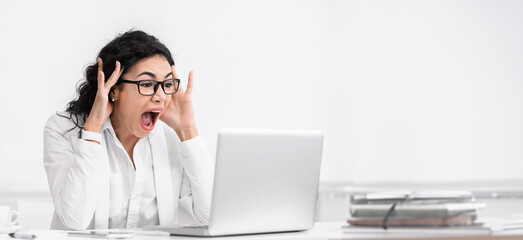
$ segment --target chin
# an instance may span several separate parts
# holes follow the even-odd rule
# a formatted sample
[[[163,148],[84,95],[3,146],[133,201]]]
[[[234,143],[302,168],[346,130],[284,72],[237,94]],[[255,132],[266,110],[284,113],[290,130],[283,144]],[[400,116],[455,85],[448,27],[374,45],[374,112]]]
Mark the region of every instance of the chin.
[[[144,129],[143,128],[140,123],[136,124],[133,124],[132,131],[133,135],[134,135],[139,138],[143,138],[148,136],[154,128],[154,125],[152,128]]]
[[[150,131],[148,132],[138,131],[140,132],[135,132],[134,135],[139,138],[144,138],[148,136],[149,134],[150,136]]]

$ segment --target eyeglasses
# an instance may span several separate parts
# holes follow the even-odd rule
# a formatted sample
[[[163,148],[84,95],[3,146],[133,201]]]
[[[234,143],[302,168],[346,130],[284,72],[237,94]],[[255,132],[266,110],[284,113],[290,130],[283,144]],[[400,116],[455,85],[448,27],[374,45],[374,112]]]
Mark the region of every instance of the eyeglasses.
[[[173,79],[168,79],[164,81],[147,80],[133,81],[121,79],[116,83],[133,83],[137,85],[138,86],[138,90],[140,94],[146,96],[150,96],[156,94],[159,85],[161,84],[163,90],[166,95],[171,95],[177,92],[180,84],[180,79],[172,78]]]

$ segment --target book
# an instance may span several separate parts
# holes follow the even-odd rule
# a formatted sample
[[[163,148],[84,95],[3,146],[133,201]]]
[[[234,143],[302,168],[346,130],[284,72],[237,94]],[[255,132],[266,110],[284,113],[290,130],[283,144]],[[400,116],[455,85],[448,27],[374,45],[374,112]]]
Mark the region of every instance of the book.
[[[477,209],[486,207],[485,203],[468,202],[452,203],[426,204],[413,204],[409,202],[403,202],[396,205],[394,211],[390,212],[390,217],[402,217],[425,218],[431,217],[434,218],[444,218],[467,213],[475,213]],[[384,217],[390,210],[393,204],[353,204],[350,208],[351,217]]]
[[[344,233],[351,234],[377,234],[381,235],[385,233],[391,235],[395,234],[417,236],[436,236],[440,235],[444,236],[455,235],[489,235],[494,233],[498,234],[504,232],[523,231],[523,215],[510,215],[510,216],[478,218],[474,224],[467,226],[389,226],[386,230],[379,226],[366,226],[346,225],[342,227]]]
[[[468,202],[474,201],[474,195],[469,191],[389,191],[385,192],[380,192],[362,193],[351,196],[351,203],[356,204],[382,204],[399,202],[404,201],[408,201],[414,203],[418,202],[427,203],[445,203]]]
[[[386,223],[387,227],[394,226],[442,226],[440,227],[449,226],[469,226],[473,225],[477,217],[475,214],[471,214],[467,215],[462,215],[443,218],[389,218]],[[383,223],[383,218],[350,218],[346,220],[350,225],[355,226],[381,226]]]
[[[403,235],[420,236],[449,236],[464,235],[468,236],[473,235],[481,236],[485,235],[489,235],[493,232],[490,227],[474,224],[476,225],[466,226],[438,227],[434,227],[420,226],[419,227],[413,226],[408,227],[402,226],[394,226],[390,227],[386,230],[380,227],[374,226],[352,226],[348,225],[342,227],[343,232],[347,234],[377,234],[381,236],[384,234],[390,235],[391,236],[395,234]]]

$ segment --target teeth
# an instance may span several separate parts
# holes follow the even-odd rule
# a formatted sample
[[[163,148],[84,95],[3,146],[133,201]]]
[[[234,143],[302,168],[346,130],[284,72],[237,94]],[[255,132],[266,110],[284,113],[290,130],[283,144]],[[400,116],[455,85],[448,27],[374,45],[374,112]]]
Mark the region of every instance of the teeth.
[[[152,111],[150,112],[156,113],[160,113],[162,111]]]

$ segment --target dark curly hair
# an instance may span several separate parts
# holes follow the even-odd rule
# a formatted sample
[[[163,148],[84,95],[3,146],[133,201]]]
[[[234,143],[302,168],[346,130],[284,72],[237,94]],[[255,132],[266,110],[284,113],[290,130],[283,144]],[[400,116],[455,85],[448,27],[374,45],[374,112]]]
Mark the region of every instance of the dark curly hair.
[[[164,56],[171,66],[175,64],[168,48],[155,37],[139,30],[130,30],[118,36],[101,49],[98,56],[103,62],[103,70],[106,82],[114,70],[116,61],[119,61],[124,69],[122,75],[132,67],[137,62],[142,59],[156,55],[160,55]],[[82,127],[79,122],[85,123],[93,105],[96,96],[98,84],[97,81],[98,63],[96,62],[87,67],[85,75],[85,81],[80,82],[77,88],[78,93],[77,98],[69,102],[66,109],[69,116],[59,115],[73,120],[76,126],[71,130],[77,127]]]

